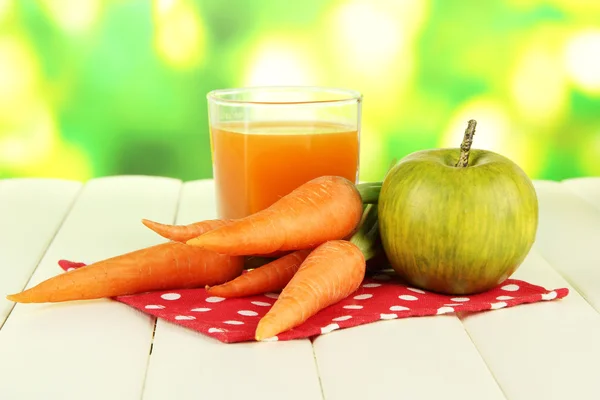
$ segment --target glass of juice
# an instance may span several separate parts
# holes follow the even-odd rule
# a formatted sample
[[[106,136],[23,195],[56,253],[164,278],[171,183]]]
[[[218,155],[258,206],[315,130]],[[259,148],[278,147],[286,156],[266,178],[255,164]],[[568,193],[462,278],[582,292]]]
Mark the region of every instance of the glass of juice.
[[[246,88],[223,89],[211,91],[207,96],[209,112],[210,138],[218,217],[225,219],[241,218],[264,209],[305,182],[322,175],[338,175],[357,183],[359,170],[359,147],[362,95],[356,91],[333,88],[309,87],[250,87]]]

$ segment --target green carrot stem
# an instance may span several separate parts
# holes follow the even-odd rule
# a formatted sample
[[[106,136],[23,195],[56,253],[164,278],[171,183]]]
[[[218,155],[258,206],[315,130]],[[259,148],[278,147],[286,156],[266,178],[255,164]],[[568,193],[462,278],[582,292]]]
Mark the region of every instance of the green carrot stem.
[[[366,183],[363,183],[355,185],[360,194],[363,204],[377,204],[379,196],[381,190],[382,182],[370,182]]]
[[[367,261],[377,255],[380,249],[379,242],[379,235],[378,218],[377,205],[369,204],[366,208],[364,215],[357,232],[350,238],[350,242],[356,245],[360,249]]]

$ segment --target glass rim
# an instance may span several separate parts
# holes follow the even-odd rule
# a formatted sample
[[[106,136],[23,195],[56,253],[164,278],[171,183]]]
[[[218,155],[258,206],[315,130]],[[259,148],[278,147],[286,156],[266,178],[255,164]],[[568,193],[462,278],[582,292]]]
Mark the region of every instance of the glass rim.
[[[316,86],[281,86],[276,85],[272,86],[253,86],[233,88],[225,88],[212,90],[208,92],[206,96],[208,100],[216,103],[229,105],[284,106],[313,105],[311,104],[329,104],[358,103],[362,102],[363,95],[359,91],[348,89],[334,87]],[[262,91],[289,91],[338,94],[337,95],[341,97],[333,97],[329,99],[298,101],[259,101],[232,99],[224,97],[231,94],[260,92]]]

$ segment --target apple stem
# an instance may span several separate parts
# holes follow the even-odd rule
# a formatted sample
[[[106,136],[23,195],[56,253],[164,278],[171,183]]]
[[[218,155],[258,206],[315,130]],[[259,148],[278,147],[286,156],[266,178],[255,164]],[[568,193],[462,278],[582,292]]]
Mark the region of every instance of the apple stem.
[[[467,167],[468,165],[470,151],[477,122],[473,119],[468,121],[468,125],[465,131],[463,139],[461,144],[460,149],[461,150],[459,159],[455,166],[458,167]]]

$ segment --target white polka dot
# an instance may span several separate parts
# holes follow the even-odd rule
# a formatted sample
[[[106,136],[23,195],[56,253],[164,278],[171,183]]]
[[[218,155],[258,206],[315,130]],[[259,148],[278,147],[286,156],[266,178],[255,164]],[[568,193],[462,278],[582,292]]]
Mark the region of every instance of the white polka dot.
[[[362,285],[362,287],[367,288],[372,288],[379,287],[382,285],[379,283],[369,283]]]
[[[222,332],[226,332],[223,329],[211,327],[210,329],[209,327],[208,333],[213,333]]]
[[[517,291],[521,288],[517,285],[515,284],[507,284],[509,285],[502,286],[501,289],[507,291]]]
[[[276,299],[278,299],[279,295],[278,293],[266,293],[263,295],[269,298]]]
[[[373,297],[373,295],[371,294],[360,294],[362,295],[357,295],[353,297],[354,299],[359,300],[363,300],[368,299]]]
[[[410,287],[406,288],[410,291],[417,293],[424,294],[425,294],[425,291],[424,291],[420,289]]]
[[[225,300],[225,298],[214,296],[213,296],[206,298],[205,301],[211,303],[215,303],[220,302],[224,300]]]
[[[166,307],[162,305],[154,305],[150,304],[152,305],[147,305],[146,304],[145,309],[163,309]]]
[[[380,314],[380,319],[385,320],[395,319],[398,318],[397,314],[387,314],[384,313]]]
[[[66,272],[68,272],[73,271],[77,268],[71,267],[67,269]]]
[[[336,322],[348,320],[352,318],[352,316],[348,315],[343,316],[337,317],[332,319],[332,321],[338,321]]]
[[[348,309],[352,309],[356,310],[361,309],[364,307],[361,305],[346,305],[344,306],[343,307],[343,308]]]
[[[180,315],[176,316],[175,315],[175,320],[195,320],[196,318],[192,316]]]
[[[271,303],[264,302],[260,301],[252,301],[251,304],[253,304],[257,306],[262,306],[264,307],[271,306]]]
[[[443,306],[445,307],[441,307],[437,310],[437,314],[439,315],[443,314],[450,313],[454,312],[454,308],[453,307]]]
[[[399,299],[410,301],[414,301],[419,299],[415,296],[409,295],[401,295],[400,294]]]
[[[503,302],[498,302],[496,303],[491,303],[491,308],[492,310],[497,309],[503,308],[507,306],[507,303]]]
[[[452,303],[448,303],[450,304],[444,304],[444,306],[454,307],[456,306],[460,306],[464,304]]]
[[[271,336],[273,337],[266,338],[261,340],[261,341],[266,342],[271,342],[278,341],[278,336]]]
[[[195,309],[191,309],[191,311],[198,312],[204,312],[211,311],[211,309],[209,308],[193,308]]]
[[[505,300],[509,300],[514,298],[511,296],[500,296],[496,297],[497,300],[501,300],[501,301]]]
[[[257,316],[258,314],[257,312],[249,310],[241,310],[237,312],[237,313],[244,316]]]
[[[391,279],[390,275],[384,274],[373,275],[373,279],[378,280],[386,281]]]
[[[234,320],[228,320],[223,322],[226,324],[235,325],[243,325],[244,323],[245,322]]]
[[[335,324],[330,324],[326,326],[321,328],[321,334],[325,334],[333,331],[340,328],[339,325],[334,323]]]
[[[161,298],[165,300],[176,300],[181,298],[181,295],[178,293],[165,293],[161,295]]]
[[[404,306],[395,305],[388,308],[392,311],[403,311],[410,310],[409,308]]]
[[[465,302],[470,301],[470,299],[465,297],[457,297],[449,299],[454,302]]]
[[[546,293],[542,294],[542,300],[551,300],[556,298],[557,297],[557,293],[554,291],[553,291]]]

